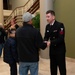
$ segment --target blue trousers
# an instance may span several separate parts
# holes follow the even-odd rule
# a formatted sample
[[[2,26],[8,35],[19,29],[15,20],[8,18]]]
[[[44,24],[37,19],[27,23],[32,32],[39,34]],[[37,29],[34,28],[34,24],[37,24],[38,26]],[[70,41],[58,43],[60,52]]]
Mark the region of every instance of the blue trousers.
[[[19,74],[22,75],[28,75],[28,71],[30,70],[30,75],[38,75],[38,62],[31,62],[33,63],[25,62],[20,62],[19,65]]]

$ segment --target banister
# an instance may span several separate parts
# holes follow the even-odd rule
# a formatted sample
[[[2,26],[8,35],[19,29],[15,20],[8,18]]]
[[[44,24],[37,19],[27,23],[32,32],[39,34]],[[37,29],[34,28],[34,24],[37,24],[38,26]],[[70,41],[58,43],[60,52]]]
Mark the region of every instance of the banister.
[[[25,5],[17,7],[14,9],[7,19],[6,21],[5,19],[5,24],[7,20],[8,21],[11,17],[13,14],[14,16],[15,11],[17,15],[17,9],[25,7],[31,0],[28,0],[25,4]],[[15,14],[15,16],[16,16],[16,15]],[[13,16],[13,18],[14,18],[14,17]]]
[[[39,0],[34,0],[36,1],[32,0],[28,0],[25,5],[18,7],[15,8],[9,16],[5,22],[6,22],[5,26],[5,30],[6,29],[10,27],[10,22],[13,17],[16,21],[15,20],[16,23],[21,22],[22,23],[22,17],[23,13],[28,11],[29,12],[33,14],[35,12],[37,12],[35,11],[39,9]],[[16,18],[19,17],[20,17],[21,15],[21,18]],[[21,20],[17,20],[20,19],[21,19]],[[20,25],[20,24],[19,23],[19,25]]]

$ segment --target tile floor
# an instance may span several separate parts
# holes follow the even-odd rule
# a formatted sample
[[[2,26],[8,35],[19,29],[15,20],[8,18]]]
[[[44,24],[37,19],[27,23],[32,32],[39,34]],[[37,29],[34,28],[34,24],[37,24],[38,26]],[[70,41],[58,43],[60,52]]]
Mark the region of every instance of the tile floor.
[[[44,59],[40,58],[39,67],[39,75],[50,75],[49,66],[49,59]],[[74,60],[68,59],[66,60],[67,68],[67,75],[75,75],[75,58]],[[9,65],[5,63],[4,63],[2,58],[0,58],[0,75],[10,75],[9,69]],[[58,75],[60,75],[59,73]]]

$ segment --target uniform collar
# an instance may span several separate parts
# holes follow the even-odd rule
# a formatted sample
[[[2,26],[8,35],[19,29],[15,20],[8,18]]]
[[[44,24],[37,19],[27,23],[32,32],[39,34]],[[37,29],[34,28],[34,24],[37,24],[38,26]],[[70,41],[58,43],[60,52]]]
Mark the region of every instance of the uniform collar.
[[[53,26],[55,22],[55,20],[51,23],[49,24]]]
[[[28,27],[26,26],[33,27],[33,25],[29,24],[24,22],[23,25],[23,26]]]

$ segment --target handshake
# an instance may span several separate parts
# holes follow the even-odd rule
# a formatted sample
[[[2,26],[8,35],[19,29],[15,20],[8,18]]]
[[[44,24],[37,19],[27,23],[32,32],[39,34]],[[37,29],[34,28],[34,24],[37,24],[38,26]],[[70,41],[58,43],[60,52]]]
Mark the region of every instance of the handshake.
[[[50,45],[50,41],[44,41],[44,43],[47,43],[47,47],[51,46]]]

